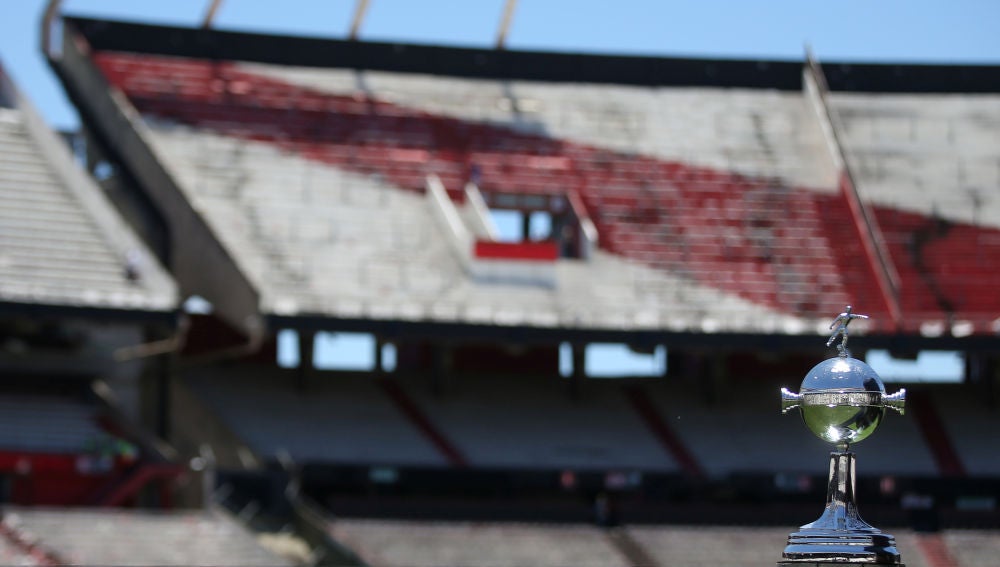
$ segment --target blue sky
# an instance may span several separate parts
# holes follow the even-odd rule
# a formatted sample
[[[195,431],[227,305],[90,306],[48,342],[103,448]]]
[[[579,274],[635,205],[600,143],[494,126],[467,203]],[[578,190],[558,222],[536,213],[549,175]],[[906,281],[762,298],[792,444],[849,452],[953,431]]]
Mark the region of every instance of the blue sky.
[[[615,0],[519,0],[508,38],[508,48],[638,54],[746,58],[800,59],[807,42],[821,60],[1000,63],[1000,0]],[[494,42],[504,0],[372,0],[360,36],[364,39],[490,47]],[[44,0],[6,1],[0,13],[0,60],[55,127],[73,127],[78,119],[39,54],[37,36]],[[221,28],[342,38],[347,35],[356,0],[224,0],[215,22]],[[133,0],[64,0],[64,13],[192,26],[199,23],[210,0],[137,1]]]

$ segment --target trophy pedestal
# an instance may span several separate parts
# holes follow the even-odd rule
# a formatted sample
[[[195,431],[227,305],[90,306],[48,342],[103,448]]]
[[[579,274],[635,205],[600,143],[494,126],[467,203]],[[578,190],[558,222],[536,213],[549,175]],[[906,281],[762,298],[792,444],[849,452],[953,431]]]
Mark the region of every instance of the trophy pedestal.
[[[875,528],[863,521],[858,514],[855,498],[855,454],[847,451],[833,451],[830,456],[830,472],[826,507],[822,516],[814,522],[789,535],[787,545],[777,566],[782,567],[795,567],[837,564],[902,565],[900,555],[895,546],[894,537]]]
[[[838,564],[889,565],[901,567],[900,556],[896,548],[893,536],[883,533],[860,534],[837,531],[803,529],[790,535],[783,556],[783,561],[778,562],[779,566],[825,565]]]
[[[782,561],[777,563],[777,567],[828,567],[832,564],[836,564],[837,563],[809,561],[803,562],[786,562]],[[895,564],[895,567],[905,567],[905,564]],[[840,562],[841,565],[851,565],[847,564]],[[860,564],[864,566],[864,563]]]

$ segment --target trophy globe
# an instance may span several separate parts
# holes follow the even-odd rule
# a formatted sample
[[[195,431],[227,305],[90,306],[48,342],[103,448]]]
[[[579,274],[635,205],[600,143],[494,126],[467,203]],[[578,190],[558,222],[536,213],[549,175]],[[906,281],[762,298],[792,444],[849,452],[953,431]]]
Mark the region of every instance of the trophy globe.
[[[903,414],[905,401],[905,389],[889,396],[879,375],[864,362],[851,357],[847,349],[848,325],[854,319],[868,319],[863,315],[853,314],[849,305],[834,321],[830,328],[835,330],[826,345],[831,346],[839,337],[838,356],[819,363],[808,372],[797,394],[781,388],[782,413],[799,408],[806,427],[819,438],[833,445],[835,450],[831,452],[829,479],[825,510],[819,519],[790,534],[778,567],[840,563],[890,565],[903,565],[893,537],[864,522],[858,512],[855,499],[855,454],[848,450],[851,445],[862,441],[874,433],[889,407]]]

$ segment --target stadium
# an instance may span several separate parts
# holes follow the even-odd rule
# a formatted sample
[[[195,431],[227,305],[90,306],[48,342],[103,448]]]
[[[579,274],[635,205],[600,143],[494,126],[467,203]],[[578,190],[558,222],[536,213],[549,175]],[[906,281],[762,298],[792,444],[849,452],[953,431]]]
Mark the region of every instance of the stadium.
[[[1000,66],[896,63],[711,59],[492,49],[278,35],[137,22],[62,14],[55,2],[41,21],[42,52],[82,120],[79,132],[55,132],[0,65],[0,562],[25,565],[751,565],[777,562],[789,531],[816,516],[827,488],[826,445],[780,408],[779,388],[796,388],[807,370],[834,352],[825,346],[833,318],[848,305],[871,318],[852,323],[851,354],[877,368],[892,389],[907,387],[907,413],[891,416],[858,449],[858,498],[865,518],[894,532],[907,566],[992,567],[1000,550],[1000,458],[994,433],[1000,417]],[[635,362],[607,372],[598,362],[611,356]]]

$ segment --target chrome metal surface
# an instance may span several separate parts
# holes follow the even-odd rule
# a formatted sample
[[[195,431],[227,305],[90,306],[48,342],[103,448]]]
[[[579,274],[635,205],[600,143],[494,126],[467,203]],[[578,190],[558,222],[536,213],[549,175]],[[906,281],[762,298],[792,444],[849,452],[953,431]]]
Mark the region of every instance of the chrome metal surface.
[[[788,542],[782,556],[785,561],[832,563],[860,563],[890,565],[899,565],[901,561],[894,537],[868,524],[860,517],[855,500],[856,473],[854,452],[835,452],[830,454],[830,470],[826,506],[820,518],[789,535]]]
[[[817,437],[835,445],[839,451],[846,451],[850,445],[862,441],[875,431],[884,417],[886,408],[890,408],[903,414],[905,404],[905,388],[892,395],[886,394],[884,383],[874,369],[862,361],[849,357],[839,356],[821,362],[811,369],[801,383],[800,393],[793,393],[785,388],[781,389],[782,412],[786,413],[795,408],[800,408],[804,423]]]
[[[856,314],[852,314],[852,306],[848,305],[845,310],[836,317],[829,327],[833,330],[826,345],[830,347],[839,335],[842,341],[837,345],[839,356],[844,357],[849,357],[851,353],[847,350],[848,334],[848,326],[853,319],[868,319],[868,315]]]
[[[836,449],[830,456],[830,467],[826,506],[820,518],[790,535],[779,566],[788,565],[845,563],[887,565],[901,565],[901,559],[893,537],[864,522],[859,515],[855,499],[855,454],[848,451],[849,445],[862,441],[876,431],[888,408],[904,413],[905,389],[889,396],[879,375],[867,364],[850,356],[846,346],[848,337],[847,326],[854,319],[868,317],[851,313],[850,305],[830,325],[836,328],[826,344],[830,347],[839,336],[838,356],[819,363],[808,372],[801,385],[799,394],[781,388],[781,404],[783,413],[799,407],[805,425],[818,437],[834,445]]]
[[[849,390],[885,393],[884,385],[876,372],[864,362],[850,357],[837,357],[823,361],[812,368],[803,380],[801,385],[802,393]]]
[[[906,392],[905,388],[902,388],[894,394],[886,395],[883,396],[883,405],[896,411],[901,415],[905,414],[905,396]]]
[[[781,388],[780,392],[782,403],[782,414],[786,413],[792,409],[799,407],[801,404],[803,396],[800,394],[791,392],[786,388]]]

